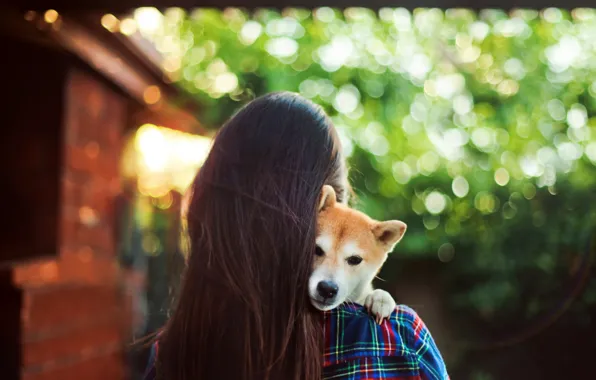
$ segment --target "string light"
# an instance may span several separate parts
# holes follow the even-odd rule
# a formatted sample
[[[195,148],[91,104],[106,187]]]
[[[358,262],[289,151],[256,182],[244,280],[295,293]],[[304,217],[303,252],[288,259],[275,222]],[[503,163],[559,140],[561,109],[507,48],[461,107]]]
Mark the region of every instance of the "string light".
[[[153,7],[143,7],[135,10],[134,14],[134,18],[139,28],[142,33],[155,33],[159,28],[161,24],[163,16],[160,11]]]
[[[118,31],[119,27],[119,19],[117,18],[112,14],[105,14],[101,19],[101,25],[106,29],[111,32],[115,32]]]
[[[44,15],[44,20],[49,24],[51,24],[57,21],[59,16],[58,12],[52,9],[48,10],[47,10]]]
[[[120,23],[120,32],[126,36],[130,36],[137,32],[137,25],[134,19],[128,18],[123,20]]]

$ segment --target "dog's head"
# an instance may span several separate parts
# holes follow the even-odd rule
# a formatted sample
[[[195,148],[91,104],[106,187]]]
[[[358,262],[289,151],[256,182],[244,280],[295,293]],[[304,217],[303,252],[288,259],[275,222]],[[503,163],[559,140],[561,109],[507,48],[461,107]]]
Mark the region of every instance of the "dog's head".
[[[396,220],[381,222],[372,219],[362,213],[337,202],[335,193],[332,187],[327,185],[323,187],[319,208],[316,255],[313,270],[309,282],[309,295],[312,303],[318,310],[331,310],[346,301],[355,302],[378,272],[385,261],[388,254],[401,239],[406,231],[406,224]]]

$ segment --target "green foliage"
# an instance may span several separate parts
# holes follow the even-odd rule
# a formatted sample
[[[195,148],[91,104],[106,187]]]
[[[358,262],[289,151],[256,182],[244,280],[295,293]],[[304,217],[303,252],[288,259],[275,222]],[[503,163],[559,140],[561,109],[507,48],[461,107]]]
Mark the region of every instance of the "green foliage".
[[[596,218],[596,138],[596,46],[596,11],[576,10],[571,14],[561,10],[517,11],[509,15],[502,11],[426,10],[382,9],[378,14],[365,9],[334,10],[324,7],[315,12],[293,9],[282,11],[261,10],[251,14],[238,10],[198,10],[188,14],[175,8],[166,11],[159,30],[149,36],[166,58],[165,65],[175,81],[204,104],[199,117],[206,126],[216,128],[249,98],[271,91],[286,90],[298,92],[323,106],[339,129],[352,169],[352,179],[359,196],[358,206],[377,219],[400,218],[410,225],[405,239],[397,248],[402,258],[435,258],[445,262],[444,273],[453,307],[476,315],[480,320],[504,322],[513,315],[531,318],[555,306],[551,299],[565,296],[565,285],[579,275],[576,266],[593,234]],[[582,298],[585,303],[596,301],[596,284],[592,280]]]

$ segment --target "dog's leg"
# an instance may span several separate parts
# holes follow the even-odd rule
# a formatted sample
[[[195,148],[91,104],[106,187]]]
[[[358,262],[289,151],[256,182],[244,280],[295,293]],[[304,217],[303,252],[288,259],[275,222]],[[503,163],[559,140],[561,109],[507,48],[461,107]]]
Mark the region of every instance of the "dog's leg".
[[[380,289],[376,289],[367,295],[365,299],[364,305],[368,310],[372,314],[375,316],[375,319],[378,324],[382,323],[383,319],[388,318],[395,309],[396,308],[396,304],[393,298],[389,293],[385,291]]]

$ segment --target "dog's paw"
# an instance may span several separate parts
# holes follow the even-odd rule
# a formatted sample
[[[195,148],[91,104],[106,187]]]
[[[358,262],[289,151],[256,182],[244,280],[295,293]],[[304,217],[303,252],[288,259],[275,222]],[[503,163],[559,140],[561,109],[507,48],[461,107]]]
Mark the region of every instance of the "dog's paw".
[[[380,289],[376,289],[367,296],[365,300],[365,306],[372,315],[375,316],[375,320],[378,324],[382,323],[383,319],[389,317],[396,307],[396,304],[393,298],[389,293],[385,291]]]

